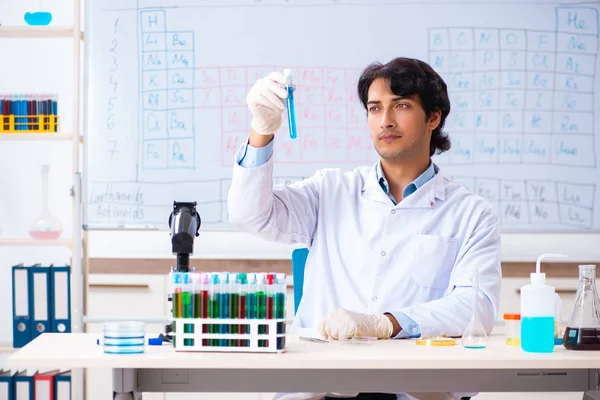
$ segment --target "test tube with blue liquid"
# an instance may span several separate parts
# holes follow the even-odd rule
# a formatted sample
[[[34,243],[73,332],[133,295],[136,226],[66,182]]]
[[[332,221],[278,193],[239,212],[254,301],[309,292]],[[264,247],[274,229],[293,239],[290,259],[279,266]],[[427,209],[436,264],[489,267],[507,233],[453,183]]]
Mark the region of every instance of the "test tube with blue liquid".
[[[293,95],[294,89],[292,85],[292,78],[291,69],[284,69],[283,73],[286,78],[286,88],[288,95],[286,101],[288,116],[288,127],[291,139],[295,139],[297,136],[296,123],[294,103],[294,99]]]

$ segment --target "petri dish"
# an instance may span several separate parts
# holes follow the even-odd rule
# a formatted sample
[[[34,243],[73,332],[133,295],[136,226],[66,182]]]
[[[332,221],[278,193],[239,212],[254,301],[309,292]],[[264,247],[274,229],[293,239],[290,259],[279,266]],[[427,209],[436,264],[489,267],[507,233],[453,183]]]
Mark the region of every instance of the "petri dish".
[[[142,322],[124,321],[122,322],[112,322],[103,324],[103,333],[105,337],[125,338],[128,337],[144,337],[145,333],[145,323]]]
[[[355,336],[357,337],[343,338],[338,339],[338,340],[340,344],[355,345],[371,345],[377,341],[377,337],[363,336]]]
[[[116,346],[129,346],[133,345],[142,346],[145,344],[143,336],[134,338],[130,337],[125,338],[111,337],[105,336],[103,342],[105,346],[109,345]]]
[[[144,353],[144,346],[123,346],[115,345],[117,346],[108,345],[104,345],[104,353],[109,354],[140,354]]]
[[[436,337],[434,338],[418,339],[415,341],[417,345],[424,346],[452,346],[456,345],[456,343],[455,339],[446,337]]]
[[[112,354],[135,354],[144,353],[145,341],[145,323],[133,321],[122,321],[118,322],[103,323],[103,348],[105,353]]]

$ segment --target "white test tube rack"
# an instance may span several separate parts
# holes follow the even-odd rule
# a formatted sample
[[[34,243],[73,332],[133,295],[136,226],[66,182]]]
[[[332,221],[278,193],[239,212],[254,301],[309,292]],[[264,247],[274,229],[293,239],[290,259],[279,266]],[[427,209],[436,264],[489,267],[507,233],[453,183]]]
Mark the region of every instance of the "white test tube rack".
[[[263,353],[281,353],[286,351],[285,346],[282,350],[277,348],[278,338],[286,338],[286,333],[277,333],[277,323],[285,323],[286,319],[230,319],[208,318],[174,318],[175,326],[174,338],[175,346],[175,351],[188,352],[240,352]],[[233,325],[238,326],[243,325],[249,328],[249,333],[203,333],[203,325]],[[203,345],[203,339],[240,340],[248,340],[250,345],[245,347],[229,346],[213,346]],[[269,334],[258,334],[259,326],[267,326]],[[193,333],[184,333],[184,327],[184,326],[193,326]],[[266,340],[268,344],[264,347],[259,347],[259,340]],[[188,344],[183,341],[186,339],[193,339],[192,344]]]

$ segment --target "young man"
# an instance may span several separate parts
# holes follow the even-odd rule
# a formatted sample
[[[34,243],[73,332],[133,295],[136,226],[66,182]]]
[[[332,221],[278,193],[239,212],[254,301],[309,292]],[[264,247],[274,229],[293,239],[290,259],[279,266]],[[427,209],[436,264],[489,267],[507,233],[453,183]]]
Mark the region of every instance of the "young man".
[[[238,227],[268,240],[308,247],[310,251],[305,268],[305,290],[295,318],[294,330],[310,329],[329,339],[359,336],[374,336],[382,339],[428,337],[440,335],[460,336],[467,325],[471,314],[472,278],[476,268],[479,275],[479,316],[486,330],[491,331],[497,313],[501,279],[498,219],[487,202],[458,185],[444,178],[430,156],[450,149],[450,142],[442,129],[450,108],[446,85],[437,73],[426,63],[415,59],[397,58],[384,65],[376,63],[365,68],[358,82],[359,97],[366,110],[373,144],[380,158],[375,164],[346,171],[339,169],[320,169],[312,177],[288,186],[272,186],[274,133],[280,128],[287,93],[281,86],[286,79],[277,72],[257,81],[248,94],[247,103],[253,116],[249,141],[237,154],[228,201],[230,221]]]

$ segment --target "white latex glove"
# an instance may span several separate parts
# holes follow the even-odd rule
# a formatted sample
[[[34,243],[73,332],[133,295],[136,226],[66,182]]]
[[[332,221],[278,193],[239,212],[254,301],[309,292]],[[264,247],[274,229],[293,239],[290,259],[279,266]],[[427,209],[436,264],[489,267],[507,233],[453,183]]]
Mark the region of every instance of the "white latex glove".
[[[286,89],[280,85],[286,85],[287,79],[283,74],[278,72],[271,72],[268,76],[257,80],[249,92],[246,98],[247,105],[253,116],[251,123],[252,129],[259,134],[268,135],[275,134],[282,124],[282,113],[286,108],[285,103],[288,93]]]
[[[359,313],[344,309],[336,309],[328,314],[321,322],[318,329],[319,333],[326,338],[339,339],[350,338],[359,336],[376,337],[380,339],[386,339],[391,337],[393,330],[393,325],[389,318],[382,314],[376,315]]]

